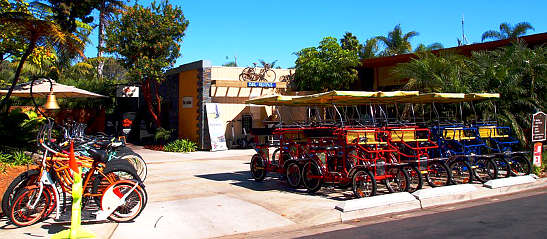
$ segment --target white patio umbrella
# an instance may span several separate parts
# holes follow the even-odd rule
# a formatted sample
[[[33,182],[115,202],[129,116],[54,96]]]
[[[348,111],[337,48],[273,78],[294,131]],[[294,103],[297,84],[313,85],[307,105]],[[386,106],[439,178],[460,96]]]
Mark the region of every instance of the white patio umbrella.
[[[54,93],[56,97],[65,98],[104,98],[108,96],[106,96],[71,86],[60,84],[52,80],[53,86],[52,92]],[[32,89],[34,97],[45,97],[49,95],[50,91],[50,82],[46,79],[40,79],[36,80]],[[16,85],[12,93],[12,96],[23,97],[31,97],[30,90],[31,82]],[[4,95],[8,93],[8,89],[0,89],[0,95]]]

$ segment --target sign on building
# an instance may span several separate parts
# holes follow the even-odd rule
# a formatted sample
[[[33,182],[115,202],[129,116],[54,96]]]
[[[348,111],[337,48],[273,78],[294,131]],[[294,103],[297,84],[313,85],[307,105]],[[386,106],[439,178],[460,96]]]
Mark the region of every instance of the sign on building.
[[[127,86],[119,85],[117,88],[116,93],[116,97],[139,97],[139,87],[135,86]]]
[[[182,108],[192,108],[193,106],[193,97],[189,97],[185,96],[187,97],[183,97],[182,102]]]
[[[547,120],[546,114],[542,112],[538,112],[538,113],[533,114],[532,121],[532,142],[536,142],[545,141],[547,136],[546,133],[547,129],[546,118]]]
[[[221,119],[221,114],[218,103],[206,103],[206,109],[208,124],[210,138],[211,144],[211,151],[216,151],[227,150],[226,140],[225,135],[225,130],[224,123]]]
[[[252,88],[276,88],[276,83],[272,82],[257,82],[255,82],[251,81],[247,82],[247,87]]]

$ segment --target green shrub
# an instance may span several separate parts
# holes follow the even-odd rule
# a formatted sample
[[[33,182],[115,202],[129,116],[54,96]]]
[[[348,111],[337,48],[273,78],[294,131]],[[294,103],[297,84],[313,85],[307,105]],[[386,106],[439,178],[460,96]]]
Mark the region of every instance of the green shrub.
[[[12,160],[12,155],[7,153],[0,152],[0,163],[9,164],[11,164]]]
[[[8,113],[4,113],[0,114],[0,133],[3,137],[0,138],[0,145],[6,146],[10,146],[20,148],[30,148],[35,144],[36,136],[45,119],[38,116],[35,112],[31,111],[24,112],[20,109],[15,109]]]
[[[27,165],[34,163],[33,162],[31,157],[20,150],[13,150],[10,152],[0,152],[0,163],[4,165],[4,167],[6,167],[10,165],[12,166],[16,166]]]
[[[26,154],[22,151],[16,151],[14,152],[13,153],[13,164],[18,166],[21,165],[27,165],[32,163],[32,158],[28,155]]]
[[[156,142],[160,142],[161,143],[169,141],[169,140],[171,137],[174,130],[169,130],[162,128],[158,128],[155,133],[154,138]]]
[[[533,173],[537,175],[537,176],[541,176],[543,172],[547,170],[547,151],[543,151],[542,154],[542,163],[540,167],[533,165]]]
[[[0,174],[2,174],[6,172],[7,166],[6,164],[2,163],[0,163]]]
[[[176,140],[171,142],[164,146],[164,151],[169,152],[192,152],[197,150],[197,144],[189,140],[183,139],[178,139]]]

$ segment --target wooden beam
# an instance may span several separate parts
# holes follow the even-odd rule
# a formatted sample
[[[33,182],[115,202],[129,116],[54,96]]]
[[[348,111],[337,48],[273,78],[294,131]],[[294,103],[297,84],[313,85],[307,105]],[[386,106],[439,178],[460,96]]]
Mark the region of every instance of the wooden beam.
[[[228,87],[249,88],[277,88],[286,89],[287,87],[287,82],[270,82],[248,81],[244,81],[222,80],[214,80],[211,82],[211,86],[218,87]],[[273,87],[273,84],[275,84],[275,87]],[[255,86],[249,86],[251,85],[257,85]]]

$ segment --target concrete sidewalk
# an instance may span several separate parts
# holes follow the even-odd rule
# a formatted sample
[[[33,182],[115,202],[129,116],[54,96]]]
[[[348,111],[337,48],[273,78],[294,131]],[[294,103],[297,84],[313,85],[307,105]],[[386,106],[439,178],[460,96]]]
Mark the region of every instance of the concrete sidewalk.
[[[330,223],[335,223],[394,211],[393,207],[382,205],[364,210],[356,210],[344,213],[334,208],[335,206],[354,198],[350,190],[345,190],[330,188],[320,190],[316,195],[308,195],[304,189],[289,189],[285,183],[277,178],[280,175],[270,175],[262,182],[255,182],[249,175],[249,161],[255,150],[233,150],[218,152],[170,153],[148,150],[141,147],[133,147],[135,151],[143,156],[148,165],[148,176],[145,184],[149,199],[147,206],[139,217],[133,222],[117,224],[113,223],[104,223],[85,225],[89,230],[98,233],[98,238],[203,238],[227,236],[236,237],[244,237],[250,233],[264,231],[274,231],[281,228],[303,228]],[[489,197],[537,187],[545,187],[547,180],[541,179],[534,183],[495,189],[487,189],[480,184],[468,185],[479,189],[464,197],[443,199],[443,203],[469,198],[474,199],[479,197],[478,192]],[[41,223],[30,227],[7,230],[0,230],[0,238],[10,238],[49,237],[59,229],[53,229],[49,223]],[[417,208],[414,202],[407,205],[397,205],[397,211],[405,211]],[[380,194],[384,194],[385,188],[379,187]],[[0,227],[7,226],[5,222],[0,221]],[[418,208],[425,206],[418,203]]]

